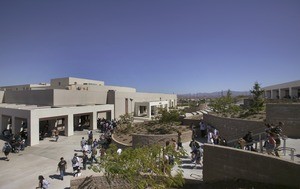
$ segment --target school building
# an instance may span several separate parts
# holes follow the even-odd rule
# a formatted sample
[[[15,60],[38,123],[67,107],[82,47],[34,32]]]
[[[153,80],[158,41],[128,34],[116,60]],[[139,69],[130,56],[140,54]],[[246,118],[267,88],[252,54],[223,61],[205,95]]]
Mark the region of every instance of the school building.
[[[97,118],[114,119],[124,114],[130,113],[137,117],[145,119],[150,119],[157,114],[159,108],[169,108],[177,106],[177,95],[173,94],[151,93],[145,93],[137,92],[135,88],[115,86],[106,86],[103,81],[85,79],[70,77],[65,78],[59,78],[51,79],[50,83],[31,84],[0,87],[0,127],[1,131],[11,128],[13,133],[19,133],[22,129],[26,128],[28,135],[28,145],[34,145],[39,143],[39,135],[46,124],[48,130],[58,129],[61,134],[68,136],[73,135],[75,130],[82,126],[92,129],[97,129]]]
[[[290,98],[294,98],[299,99],[300,97],[300,80],[296,80],[298,81],[295,81],[269,86],[263,88],[265,92],[265,98],[272,99],[277,99]]]

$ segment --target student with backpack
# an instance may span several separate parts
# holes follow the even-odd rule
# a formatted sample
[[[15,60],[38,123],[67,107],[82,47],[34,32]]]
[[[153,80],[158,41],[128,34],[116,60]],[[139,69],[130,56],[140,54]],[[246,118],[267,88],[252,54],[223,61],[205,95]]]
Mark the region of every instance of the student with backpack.
[[[48,189],[50,185],[49,181],[48,181],[41,175],[40,174],[38,178],[39,180],[38,188],[37,186],[36,189]]]
[[[10,161],[9,160],[8,156],[11,151],[12,151],[12,146],[7,142],[5,142],[5,143],[2,150],[4,152],[6,159],[6,161]]]
[[[77,157],[77,153],[75,153],[72,159],[73,174],[74,177],[80,173],[79,167],[80,165],[79,157]]]

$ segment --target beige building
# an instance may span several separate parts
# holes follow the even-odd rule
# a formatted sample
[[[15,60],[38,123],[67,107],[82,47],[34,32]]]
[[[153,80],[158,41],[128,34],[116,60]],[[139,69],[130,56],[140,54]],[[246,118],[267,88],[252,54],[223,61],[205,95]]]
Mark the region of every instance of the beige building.
[[[27,128],[29,145],[34,145],[39,143],[39,135],[46,125],[49,130],[57,128],[62,132],[60,133],[68,136],[72,135],[75,129],[84,125],[91,129],[97,129],[97,118],[114,119],[126,113],[131,113],[136,117],[142,117],[145,119],[151,119],[151,117],[156,115],[159,107],[168,108],[177,106],[177,95],[172,94],[150,93],[143,93],[137,92],[135,88],[114,86],[106,86],[103,81],[99,81],[69,77],[67,78],[60,78],[52,79],[50,84],[45,83],[11,86],[0,87],[0,116],[1,132],[5,129],[11,128],[14,134],[20,132],[22,129]]]
[[[291,98],[295,98],[299,99],[300,97],[300,80],[296,80],[298,81],[294,81],[280,84],[269,86],[263,88],[265,92],[265,98],[272,99],[276,99]]]

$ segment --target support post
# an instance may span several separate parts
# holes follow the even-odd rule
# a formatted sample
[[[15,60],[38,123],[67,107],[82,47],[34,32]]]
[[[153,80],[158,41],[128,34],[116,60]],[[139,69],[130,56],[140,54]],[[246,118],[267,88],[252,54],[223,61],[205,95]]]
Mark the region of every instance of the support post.
[[[67,120],[65,124],[66,124],[65,127],[65,136],[70,136],[74,134],[74,116],[73,114],[69,114],[68,116],[67,114]]]

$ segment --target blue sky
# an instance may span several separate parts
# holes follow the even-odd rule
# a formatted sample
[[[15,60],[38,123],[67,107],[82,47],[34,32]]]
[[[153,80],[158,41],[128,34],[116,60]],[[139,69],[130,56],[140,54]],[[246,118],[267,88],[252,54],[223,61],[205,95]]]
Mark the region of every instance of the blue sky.
[[[104,81],[108,85],[112,85],[133,87],[142,92],[183,93],[210,92],[230,89],[239,91],[250,90],[256,80],[264,86],[300,79],[300,0],[186,0],[117,0],[106,1],[52,0],[22,0],[7,1],[1,0],[0,5],[0,86],[44,82],[49,82],[51,78],[72,76]]]

